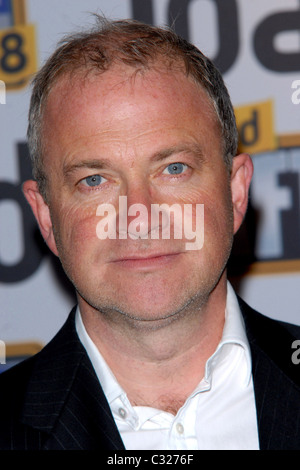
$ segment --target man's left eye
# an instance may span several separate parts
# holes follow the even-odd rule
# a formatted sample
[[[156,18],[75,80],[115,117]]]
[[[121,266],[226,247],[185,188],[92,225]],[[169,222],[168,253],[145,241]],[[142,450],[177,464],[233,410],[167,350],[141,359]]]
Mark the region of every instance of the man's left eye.
[[[92,175],[83,179],[82,182],[85,186],[91,187],[95,187],[100,185],[107,181],[107,180],[100,175]]]
[[[163,174],[179,175],[180,174],[184,172],[188,168],[186,164],[180,163],[173,163],[169,165],[168,165],[163,172]]]

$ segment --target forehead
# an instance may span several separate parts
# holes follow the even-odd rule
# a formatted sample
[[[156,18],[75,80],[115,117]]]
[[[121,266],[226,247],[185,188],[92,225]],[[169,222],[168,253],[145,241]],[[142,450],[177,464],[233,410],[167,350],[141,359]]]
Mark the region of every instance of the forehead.
[[[64,76],[56,83],[50,93],[44,110],[43,129],[44,138],[54,140],[60,139],[65,142],[71,139],[91,136],[96,134],[105,136],[109,133],[112,138],[119,135],[134,138],[137,132],[146,133],[148,129],[161,126],[172,127],[191,127],[201,121],[212,132],[219,132],[219,127],[214,108],[204,89],[190,78],[186,76],[183,70],[167,68],[161,64],[156,64],[156,66],[148,69],[139,70],[123,65],[114,65],[107,71],[103,73],[76,74],[72,76]]]

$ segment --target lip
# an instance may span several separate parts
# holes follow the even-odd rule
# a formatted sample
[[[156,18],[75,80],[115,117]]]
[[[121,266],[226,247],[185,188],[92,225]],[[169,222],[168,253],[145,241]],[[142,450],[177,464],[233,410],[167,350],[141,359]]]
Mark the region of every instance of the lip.
[[[117,259],[112,261],[112,263],[121,267],[128,269],[153,269],[167,265],[177,260],[182,253],[183,252],[178,252],[174,253],[161,253],[144,256],[133,255],[131,256],[128,255]]]

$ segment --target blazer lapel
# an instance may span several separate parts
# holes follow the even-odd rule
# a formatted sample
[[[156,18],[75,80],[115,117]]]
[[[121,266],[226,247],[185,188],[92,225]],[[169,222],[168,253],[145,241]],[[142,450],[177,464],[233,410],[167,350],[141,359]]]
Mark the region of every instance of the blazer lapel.
[[[300,449],[300,431],[299,427],[300,415],[300,380],[299,367],[292,362],[291,357],[293,351],[291,347],[293,341],[300,338],[300,328],[295,327],[295,336],[289,330],[289,325],[272,320],[257,313],[240,300],[240,302],[252,355],[252,365],[260,447],[261,450],[279,450]]]
[[[78,338],[75,327],[75,308],[63,328],[57,335],[43,350],[39,355],[28,387],[27,400],[24,410],[23,417],[23,423],[40,430],[42,437],[42,449],[83,449],[87,450],[114,449],[125,449],[116,426],[106,399],[89,359]]]

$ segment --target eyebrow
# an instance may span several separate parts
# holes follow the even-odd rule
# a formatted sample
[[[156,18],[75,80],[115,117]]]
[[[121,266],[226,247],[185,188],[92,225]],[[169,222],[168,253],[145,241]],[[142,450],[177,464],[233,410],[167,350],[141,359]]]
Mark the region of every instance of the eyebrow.
[[[164,149],[154,154],[153,159],[153,160],[158,161],[164,160],[165,159],[173,155],[173,154],[188,153],[192,153],[203,162],[205,159],[204,153],[202,148],[199,144],[195,143],[184,143],[165,149]]]
[[[71,174],[82,168],[85,168],[101,170],[104,168],[112,168],[112,165],[110,160],[106,159],[89,159],[87,160],[83,160],[76,163],[77,162],[73,163],[64,164],[63,169],[63,173],[65,178],[66,178]]]
[[[202,161],[205,161],[204,153],[201,146],[196,143],[184,143],[167,148],[157,152],[152,156],[151,160],[156,161],[161,161],[168,158],[174,154],[178,154],[186,152],[195,154],[194,155]],[[95,169],[97,170],[110,169],[114,167],[113,163],[108,159],[88,159],[86,160],[82,160],[78,162],[64,164],[63,169],[64,178],[67,179],[69,175],[83,168]]]

